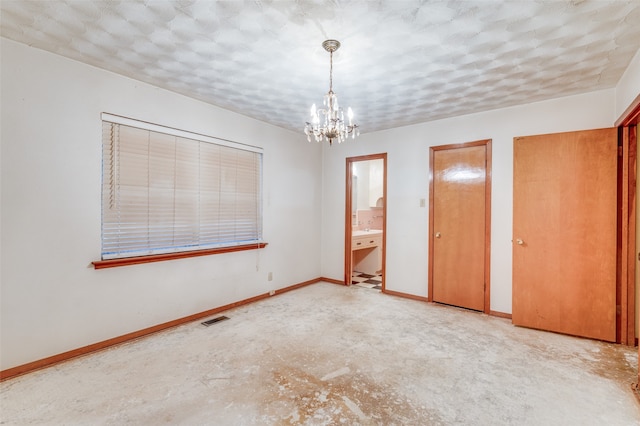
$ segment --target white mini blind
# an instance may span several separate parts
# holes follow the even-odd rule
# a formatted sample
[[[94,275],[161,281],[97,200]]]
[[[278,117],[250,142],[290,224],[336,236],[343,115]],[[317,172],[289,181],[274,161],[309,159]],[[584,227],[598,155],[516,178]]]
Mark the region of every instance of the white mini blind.
[[[103,189],[102,212],[102,259],[109,259],[216,248],[259,243],[262,238],[262,153],[255,149],[250,150],[236,147],[226,141],[222,144],[212,143],[209,137],[190,136],[185,132],[162,128],[156,125],[135,127],[130,119],[106,121],[103,114]]]

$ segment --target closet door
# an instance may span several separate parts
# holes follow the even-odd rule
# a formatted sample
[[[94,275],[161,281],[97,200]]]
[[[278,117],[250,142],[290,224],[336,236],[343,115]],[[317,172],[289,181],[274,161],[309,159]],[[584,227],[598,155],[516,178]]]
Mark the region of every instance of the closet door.
[[[616,340],[616,253],[617,129],[604,129],[514,138],[513,260],[513,323],[517,325],[609,341]]]
[[[430,297],[432,301],[480,311],[485,310],[487,252],[488,202],[487,164],[490,141],[486,140],[461,145],[432,147],[431,152],[432,168],[431,205],[432,209],[431,222],[430,254],[431,276]]]

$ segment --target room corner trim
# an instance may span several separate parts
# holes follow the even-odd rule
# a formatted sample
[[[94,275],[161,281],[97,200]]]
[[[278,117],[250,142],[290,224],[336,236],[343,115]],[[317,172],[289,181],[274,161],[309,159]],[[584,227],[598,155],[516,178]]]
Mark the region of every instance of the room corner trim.
[[[386,289],[382,291],[384,294],[415,300],[425,302],[429,302],[429,301],[428,297],[420,296],[402,292],[400,292]]]
[[[638,122],[640,119],[640,93],[636,97],[627,108],[615,122],[614,127],[628,126]]]
[[[339,280],[325,277],[321,277],[320,276],[319,281],[323,281],[329,283],[341,285],[346,285],[344,281]]]
[[[513,314],[496,311],[491,310],[490,312],[489,310],[489,315],[501,318],[503,318],[511,320],[512,319],[512,315]]]

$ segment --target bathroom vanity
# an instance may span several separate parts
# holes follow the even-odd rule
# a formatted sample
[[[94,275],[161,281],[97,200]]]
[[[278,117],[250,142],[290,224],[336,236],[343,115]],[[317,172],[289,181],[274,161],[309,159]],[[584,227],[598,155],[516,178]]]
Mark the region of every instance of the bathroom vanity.
[[[383,230],[359,230],[352,233],[352,270],[372,275],[375,275],[382,270],[382,244]]]

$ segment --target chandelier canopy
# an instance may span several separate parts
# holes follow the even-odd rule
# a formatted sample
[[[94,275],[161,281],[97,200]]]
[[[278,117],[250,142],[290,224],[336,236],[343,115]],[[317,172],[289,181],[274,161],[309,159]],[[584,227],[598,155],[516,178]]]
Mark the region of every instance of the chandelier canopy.
[[[324,97],[323,104],[324,108],[317,109],[315,104],[312,105],[310,113],[311,121],[306,123],[304,131],[307,136],[308,141],[311,142],[312,135],[318,143],[323,140],[328,140],[330,146],[335,139],[340,143],[344,141],[351,133],[352,139],[359,134],[359,129],[357,124],[353,123],[353,112],[350,106],[347,111],[348,125],[344,123],[344,114],[342,108],[339,106],[337,97],[332,89],[333,54],[340,46],[340,42],[336,40],[325,40],[322,44],[323,48],[330,53],[330,70],[329,91]]]

